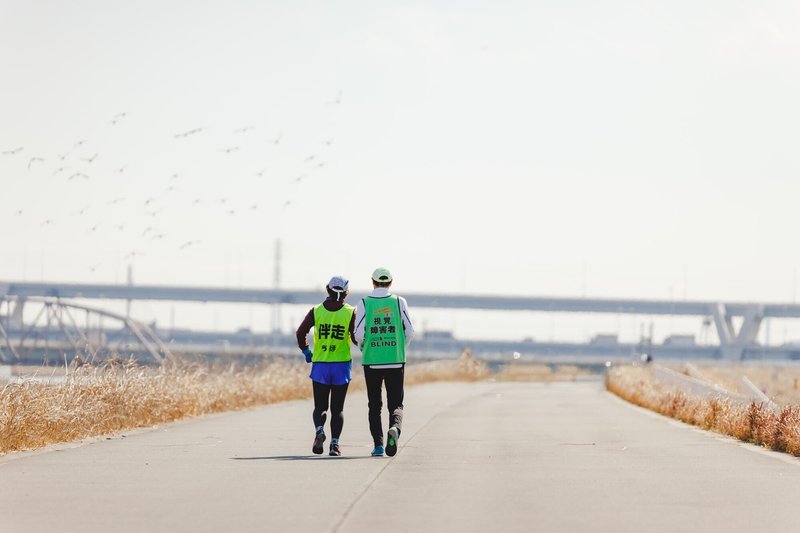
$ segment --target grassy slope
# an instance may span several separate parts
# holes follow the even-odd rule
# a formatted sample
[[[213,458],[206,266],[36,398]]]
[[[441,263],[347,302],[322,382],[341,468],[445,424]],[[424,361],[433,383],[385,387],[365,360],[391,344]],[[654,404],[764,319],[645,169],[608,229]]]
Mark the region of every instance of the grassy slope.
[[[632,403],[705,429],[714,431],[775,450],[800,456],[800,406],[788,404],[775,413],[762,404],[752,403],[746,406],[735,405],[725,400],[693,397],[675,389],[664,386],[657,382],[648,368],[637,366],[613,367],[606,373],[606,386],[609,391]]]

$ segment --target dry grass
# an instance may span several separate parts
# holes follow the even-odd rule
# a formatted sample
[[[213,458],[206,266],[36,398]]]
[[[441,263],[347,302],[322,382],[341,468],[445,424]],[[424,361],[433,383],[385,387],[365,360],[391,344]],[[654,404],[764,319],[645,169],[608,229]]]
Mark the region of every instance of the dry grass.
[[[0,453],[41,447],[51,443],[71,441],[137,427],[145,427],[193,416],[306,397],[310,394],[305,365],[278,362],[256,368],[236,368],[216,369],[207,365],[168,365],[155,369],[128,364],[119,366],[73,368],[62,383],[49,383],[31,379],[5,385],[0,391]]]
[[[510,363],[502,366],[495,376],[498,381],[572,381],[576,380],[578,376],[591,374],[588,370],[582,369],[573,365],[559,365],[554,369],[545,364]]]
[[[800,405],[800,367],[794,366],[760,366],[744,364],[733,364],[731,365],[697,365],[705,378],[718,384],[732,392],[744,392],[742,386],[742,376],[748,378],[776,403],[782,406],[795,405]]]
[[[467,349],[455,360],[444,360],[412,364],[407,366],[404,382],[409,385],[440,381],[476,381],[488,378],[491,374],[486,364],[482,361],[473,357],[471,351]]]
[[[222,368],[201,364],[172,364],[157,368],[141,367],[132,363],[97,367],[85,366],[72,368],[66,373],[55,371],[56,381],[29,379],[0,385],[0,453],[28,449],[141,427],[147,427],[199,415],[234,410],[311,396],[311,388],[308,378],[309,367],[304,363],[291,363],[279,361],[259,366],[238,367],[233,365]],[[472,381],[486,378],[490,374],[485,364],[466,352],[456,360],[407,365],[406,381],[409,385],[437,381]],[[354,371],[351,389],[364,389],[363,373]],[[50,377],[50,372],[42,372],[43,377]]]
[[[739,405],[717,398],[703,398],[691,396],[657,382],[648,368],[638,366],[613,367],[606,373],[606,385],[609,391],[632,403],[696,426],[724,434],[778,451],[786,452],[800,457],[800,406],[788,404],[775,413],[762,404]]]

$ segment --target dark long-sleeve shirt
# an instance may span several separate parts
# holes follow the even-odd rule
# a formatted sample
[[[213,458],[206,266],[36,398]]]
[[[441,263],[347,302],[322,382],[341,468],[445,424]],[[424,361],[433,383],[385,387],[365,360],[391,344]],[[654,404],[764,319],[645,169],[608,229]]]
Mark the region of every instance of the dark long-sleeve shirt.
[[[298,346],[301,350],[309,347],[307,336],[314,325],[314,309],[312,307],[296,331]],[[322,303],[326,310],[334,312],[340,310],[344,305],[344,301],[338,301],[330,297]],[[349,333],[352,344],[356,344],[354,333],[354,326],[355,312],[349,322]]]

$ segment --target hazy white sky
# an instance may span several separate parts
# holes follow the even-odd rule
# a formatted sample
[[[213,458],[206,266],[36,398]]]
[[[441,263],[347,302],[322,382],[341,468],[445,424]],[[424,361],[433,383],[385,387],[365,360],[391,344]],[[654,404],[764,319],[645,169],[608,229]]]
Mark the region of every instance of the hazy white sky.
[[[371,269],[383,264],[394,271],[398,293],[432,291],[509,294],[793,301],[800,258],[796,239],[800,165],[800,3],[795,1],[612,1],[602,2],[464,1],[76,2],[0,0],[0,199],[0,280],[123,281],[130,261],[137,283],[246,286],[272,286],[275,239],[283,242],[283,287],[320,288],[334,272],[351,277],[353,290],[367,290]]]

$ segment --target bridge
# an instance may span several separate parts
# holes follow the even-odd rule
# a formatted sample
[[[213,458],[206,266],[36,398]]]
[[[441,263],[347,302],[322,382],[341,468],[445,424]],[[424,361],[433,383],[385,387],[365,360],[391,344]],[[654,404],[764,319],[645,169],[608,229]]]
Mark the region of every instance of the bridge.
[[[416,293],[402,293],[415,308],[427,308],[584,313],[695,316],[713,320],[719,339],[719,350],[723,359],[742,360],[747,349],[754,346],[762,321],[767,318],[800,318],[800,304],[770,303],[596,298],[579,298]],[[317,304],[320,299],[320,291],[284,289],[252,288],[231,289],[227,288],[116,284],[90,284],[15,282],[0,282],[0,298],[15,302],[10,317],[10,323],[21,322],[23,309],[27,299],[37,297],[72,299],[133,300],[280,304]],[[354,294],[350,297],[355,301],[364,295]],[[737,328],[734,318],[742,318]]]

